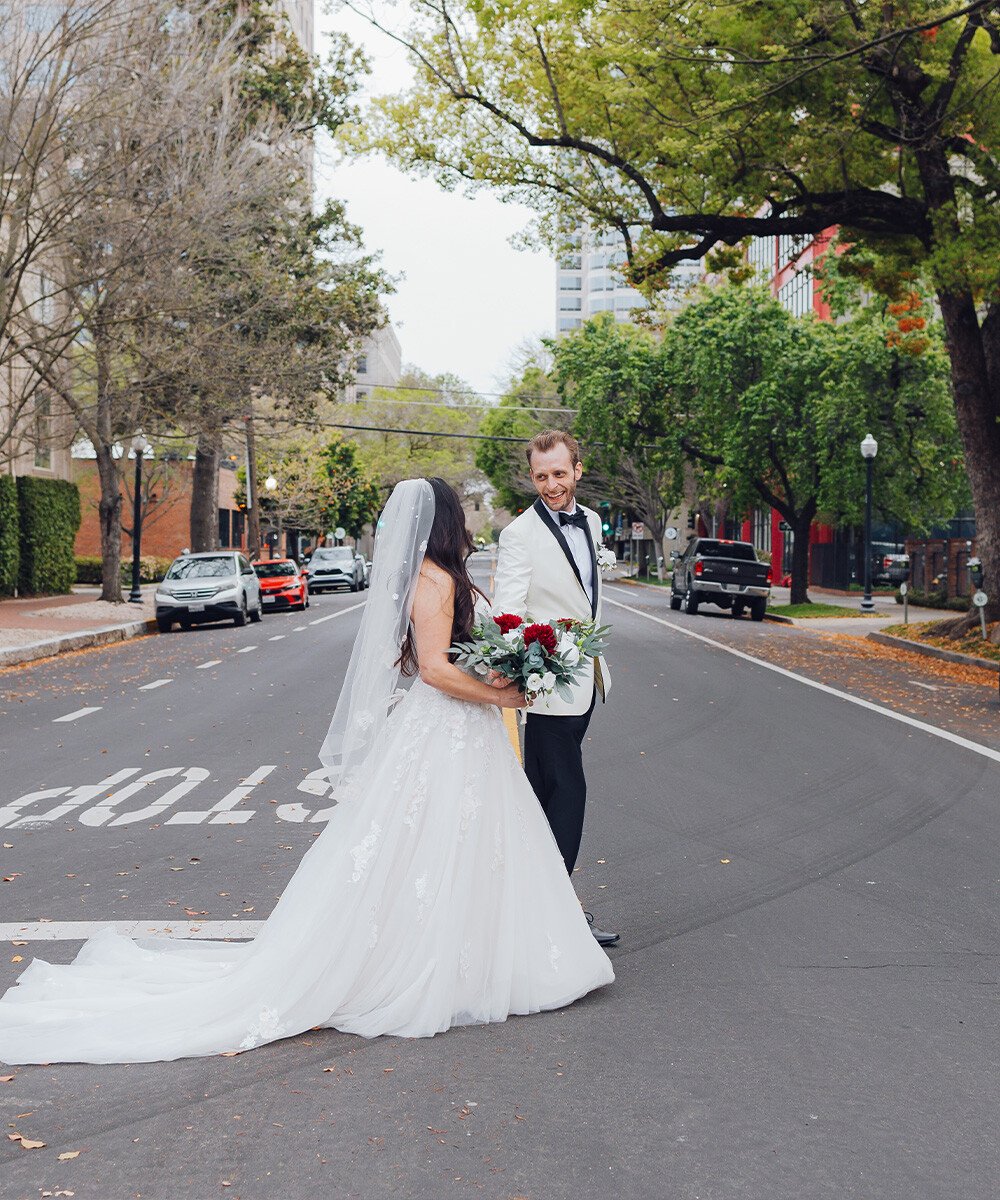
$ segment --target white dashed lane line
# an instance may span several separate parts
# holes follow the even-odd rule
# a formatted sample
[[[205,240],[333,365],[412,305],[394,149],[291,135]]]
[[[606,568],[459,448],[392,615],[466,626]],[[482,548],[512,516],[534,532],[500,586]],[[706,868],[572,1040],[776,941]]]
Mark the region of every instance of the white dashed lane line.
[[[173,682],[173,678],[162,678],[140,686],[139,690],[153,690]]]
[[[219,665],[222,660],[209,660],[201,664],[198,664],[195,669],[207,669]]]
[[[249,653],[254,651],[258,648],[253,645],[243,647],[236,651],[236,653],[241,654]]]
[[[294,627],[293,631],[295,632],[304,631],[307,629],[307,626],[297,626],[299,627]]]
[[[101,706],[94,706],[80,709],[63,716],[54,719],[54,723],[65,722],[71,722],[96,712],[101,711]]]
[[[310,621],[309,624],[314,626],[329,620],[345,615],[365,606],[363,602],[348,607],[338,611]]]
[[[267,639],[272,642],[279,640],[283,640],[286,635],[275,635]]]

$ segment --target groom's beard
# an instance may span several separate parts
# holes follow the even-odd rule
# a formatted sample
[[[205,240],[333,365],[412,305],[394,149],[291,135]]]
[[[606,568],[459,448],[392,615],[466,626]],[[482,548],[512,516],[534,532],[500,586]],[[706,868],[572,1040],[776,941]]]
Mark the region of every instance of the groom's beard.
[[[551,510],[559,512],[570,511],[575,507],[576,484],[575,480],[571,486],[565,486],[562,490],[562,494],[556,498],[551,498],[543,492],[540,494],[543,501]]]

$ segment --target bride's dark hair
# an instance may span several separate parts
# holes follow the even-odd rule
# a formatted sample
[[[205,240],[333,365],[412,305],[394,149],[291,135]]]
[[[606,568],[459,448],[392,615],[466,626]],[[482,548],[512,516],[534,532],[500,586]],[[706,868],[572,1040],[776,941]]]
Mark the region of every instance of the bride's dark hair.
[[[454,583],[454,612],[452,630],[452,644],[470,640],[475,617],[475,595],[485,596],[472,581],[467,568],[467,559],[474,549],[473,539],[466,526],[464,513],[457,492],[444,480],[436,476],[428,480],[434,492],[435,506],[433,524],[428,538],[426,557],[449,575]],[[407,676],[415,674],[418,666],[411,627],[403,643],[399,661],[402,673]]]

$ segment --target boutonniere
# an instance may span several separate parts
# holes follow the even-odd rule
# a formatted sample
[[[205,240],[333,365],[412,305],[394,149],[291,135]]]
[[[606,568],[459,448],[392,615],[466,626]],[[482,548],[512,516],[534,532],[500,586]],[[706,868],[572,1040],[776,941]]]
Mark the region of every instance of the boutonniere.
[[[613,551],[599,544],[595,546],[597,561],[599,568],[603,573],[612,570],[617,564],[617,559]]]

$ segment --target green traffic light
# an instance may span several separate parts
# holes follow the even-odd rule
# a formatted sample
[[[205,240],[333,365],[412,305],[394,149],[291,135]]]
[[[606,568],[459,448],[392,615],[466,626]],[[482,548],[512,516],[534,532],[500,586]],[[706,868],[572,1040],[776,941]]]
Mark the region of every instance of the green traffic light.
[[[605,534],[609,533],[611,529],[609,522],[604,522],[602,527]]]

